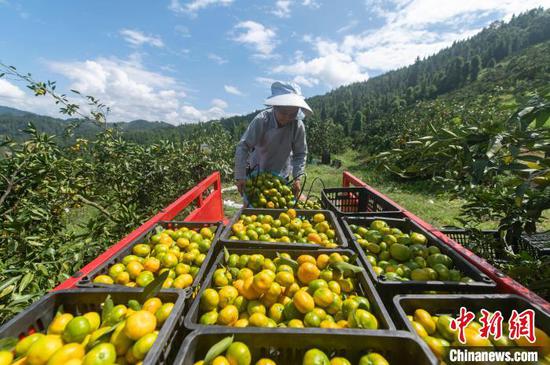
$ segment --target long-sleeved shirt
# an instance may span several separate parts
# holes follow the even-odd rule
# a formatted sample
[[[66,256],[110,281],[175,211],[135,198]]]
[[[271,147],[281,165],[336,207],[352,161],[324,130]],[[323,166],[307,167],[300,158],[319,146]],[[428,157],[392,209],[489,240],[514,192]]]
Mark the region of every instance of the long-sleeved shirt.
[[[272,108],[261,112],[254,118],[241,138],[237,146],[235,160],[235,180],[246,179],[247,161],[252,169],[256,167],[260,171],[269,170],[287,178],[291,172],[293,177],[297,177],[304,172],[307,154],[307,147],[305,127],[301,119],[295,120],[279,128]]]

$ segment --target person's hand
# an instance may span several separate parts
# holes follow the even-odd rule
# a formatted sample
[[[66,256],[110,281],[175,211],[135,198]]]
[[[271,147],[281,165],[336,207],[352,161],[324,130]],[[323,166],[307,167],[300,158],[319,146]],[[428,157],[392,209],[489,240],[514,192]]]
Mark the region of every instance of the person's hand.
[[[300,180],[295,180],[292,185],[292,189],[295,197],[299,199],[300,198],[299,196],[301,189],[301,184]]]
[[[238,191],[239,192],[241,196],[243,196],[246,180],[242,179],[240,180],[236,180],[236,184]]]

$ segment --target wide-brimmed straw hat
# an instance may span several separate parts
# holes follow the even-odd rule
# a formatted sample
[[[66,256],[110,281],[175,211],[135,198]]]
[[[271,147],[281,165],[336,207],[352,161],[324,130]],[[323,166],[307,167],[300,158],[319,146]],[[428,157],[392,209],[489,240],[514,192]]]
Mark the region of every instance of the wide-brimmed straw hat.
[[[306,103],[304,97],[302,96],[300,87],[296,84],[291,82],[287,83],[277,81],[272,84],[271,89],[272,95],[265,100],[264,104],[268,106],[290,106],[299,107],[307,115],[313,114],[311,107]]]

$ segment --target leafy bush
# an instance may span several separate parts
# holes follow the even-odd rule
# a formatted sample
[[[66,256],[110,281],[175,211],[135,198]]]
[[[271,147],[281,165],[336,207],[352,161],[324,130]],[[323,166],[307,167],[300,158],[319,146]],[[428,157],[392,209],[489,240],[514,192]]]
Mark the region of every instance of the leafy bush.
[[[0,77],[7,75],[24,81],[37,96],[50,95],[60,107],[61,113],[81,118],[71,120],[66,131],[68,137],[61,141],[54,136],[38,132],[31,123],[24,132],[29,136],[23,143],[7,140],[0,145],[0,280],[0,323],[23,309],[50,289],[67,278],[118,240],[214,171],[219,169],[224,177],[230,176],[234,147],[229,134],[221,126],[199,125],[189,129],[189,133],[176,141],[160,141],[146,146],[123,139],[118,130],[107,129],[106,116],[110,109],[92,96],[83,96],[90,110],[89,114],[80,111],[80,106],[63,94],[57,94],[54,82],[35,82],[29,74],[21,74],[15,68],[0,63]],[[94,139],[75,139],[72,130],[82,123],[93,123],[102,128]],[[77,141],[68,146],[66,141]]]

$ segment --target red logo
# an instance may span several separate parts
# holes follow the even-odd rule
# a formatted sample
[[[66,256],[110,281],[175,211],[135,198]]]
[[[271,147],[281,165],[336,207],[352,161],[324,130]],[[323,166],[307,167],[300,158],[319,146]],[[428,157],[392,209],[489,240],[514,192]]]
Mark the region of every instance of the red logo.
[[[509,336],[511,340],[516,340],[524,336],[530,343],[534,343],[536,339],[535,334],[535,314],[532,309],[528,309],[518,314],[517,310],[513,310],[511,316],[509,320],[510,332]]]
[[[502,335],[502,327],[503,317],[500,311],[497,311],[492,314],[488,311],[484,309],[481,309],[481,313],[480,322],[482,326],[479,331],[481,338],[487,338],[491,335],[493,335],[495,340],[501,339]]]
[[[464,332],[464,330],[475,317],[474,313],[468,311],[465,307],[461,307],[459,316],[455,319],[450,322],[450,328],[454,331],[459,330],[459,340],[462,344],[466,343]]]

